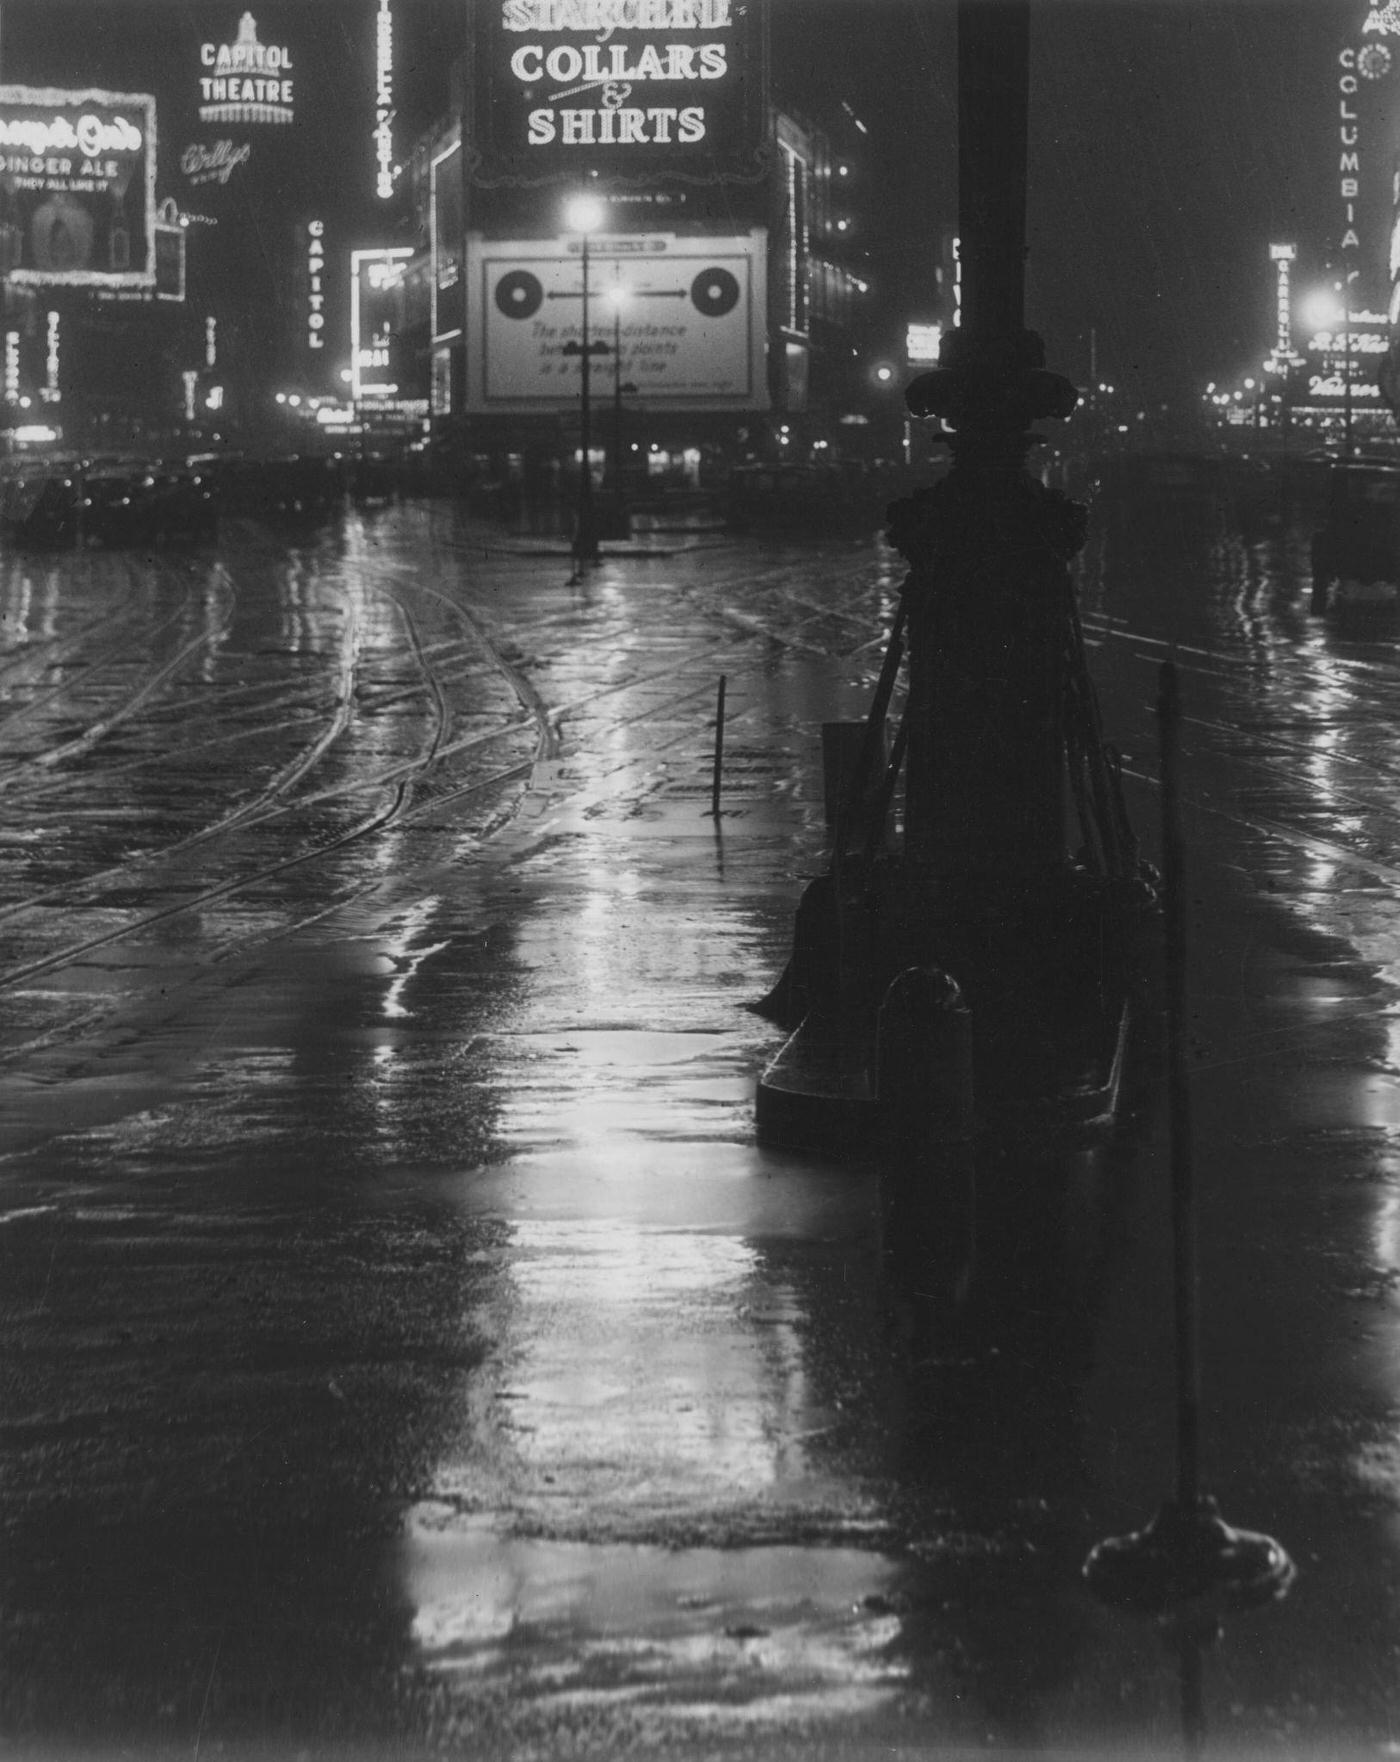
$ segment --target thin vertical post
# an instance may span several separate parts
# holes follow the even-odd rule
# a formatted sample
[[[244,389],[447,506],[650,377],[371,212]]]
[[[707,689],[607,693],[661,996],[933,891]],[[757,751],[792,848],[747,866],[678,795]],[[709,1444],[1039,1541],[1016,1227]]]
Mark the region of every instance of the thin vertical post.
[[[576,539],[579,562],[593,562],[596,552],[594,529],[591,464],[591,373],[589,235],[584,229],[581,234],[582,299],[581,304],[581,388],[580,421],[581,469],[579,491],[579,531]]]
[[[712,774],[711,815],[718,821],[720,813],[720,800],[723,759],[727,676],[720,675],[718,685]]]
[[[1351,289],[1351,279],[1349,274],[1344,274],[1344,330],[1345,344],[1344,367],[1344,452],[1346,457],[1351,457],[1353,444],[1353,363]]]
[[[1184,1511],[1194,1509],[1199,1499],[1200,1378],[1195,1193],[1189,1085],[1185,1053],[1186,990],[1184,844],[1180,824],[1178,761],[1180,715],[1178,681],[1173,662],[1162,663],[1159,678],[1158,713],[1160,750],[1162,837],[1162,898],[1165,952],[1167,1067],[1169,1108],[1177,1401],[1177,1501]]]
[[[1261,1605],[1285,1596],[1297,1573],[1292,1560],[1273,1537],[1228,1525],[1200,1484],[1200,1390],[1195,1187],[1185,1049],[1186,992],[1184,850],[1178,795],[1179,697],[1175,665],[1168,660],[1160,668],[1157,707],[1160,747],[1162,857],[1161,899],[1165,948],[1166,1068],[1169,1115],[1176,1393],[1177,1479],[1175,1495],[1141,1531],[1100,1541],[1091,1551],[1082,1570],[1089,1585],[1105,1602],[1157,1615],[1175,1612],[1179,1622],[1206,1616],[1207,1624],[1192,1631],[1179,1628],[1183,1727],[1188,1756],[1198,1754],[1204,1731],[1200,1652],[1220,1611]]]
[[[959,231],[963,274],[962,329],[979,337],[1016,338],[1024,329],[1024,305],[1029,73],[1029,0],[961,0],[958,7]]]
[[[622,432],[623,416],[622,393],[621,330],[621,303],[619,297],[614,310],[614,377],[612,489],[620,509],[622,490]]]

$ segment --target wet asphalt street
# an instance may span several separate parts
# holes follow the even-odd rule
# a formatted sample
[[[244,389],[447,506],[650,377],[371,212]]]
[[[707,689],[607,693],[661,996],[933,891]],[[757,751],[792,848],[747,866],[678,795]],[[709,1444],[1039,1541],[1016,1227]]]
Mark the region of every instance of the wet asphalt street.
[[[754,1146],[753,1082],[782,1036],[747,1009],[782,969],[801,881],[823,862],[819,724],[864,709],[901,568],[877,541],[790,548],[670,531],[569,585],[567,558],[463,520],[448,504],[405,504],[297,533],[227,522],[218,554],[0,556],[0,1046],[0,1728],[14,1756],[824,1757],[1179,1754],[1192,1667],[1150,1623],[1098,1607],[1079,1578],[1090,1545],[1145,1521],[1171,1488],[1171,1331],[1164,1123],[1150,1067],[1114,1143],[1043,1161],[1006,1154],[983,1168],[972,1319],[925,1362],[902,1354],[875,1242],[875,1172]],[[1100,508],[1080,585],[1093,662],[1144,845],[1156,850],[1155,669],[1172,652],[1182,673],[1190,876],[1192,1069],[1201,1207],[1206,1476],[1228,1519],[1278,1536],[1300,1568],[1284,1604],[1232,1620],[1198,1663],[1207,1755],[1400,1755],[1400,620],[1352,627],[1308,615],[1305,523],[1239,526],[1208,507],[1154,525]],[[718,677],[729,698],[722,818],[707,813]]]

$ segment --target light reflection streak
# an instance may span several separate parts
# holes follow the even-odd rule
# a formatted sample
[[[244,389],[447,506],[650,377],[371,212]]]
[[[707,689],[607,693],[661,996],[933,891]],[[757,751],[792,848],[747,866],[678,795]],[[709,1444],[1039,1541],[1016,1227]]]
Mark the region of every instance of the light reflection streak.
[[[437,895],[430,895],[415,903],[404,913],[396,933],[385,936],[381,952],[389,963],[392,976],[381,1004],[381,1013],[388,1019],[406,1019],[413,1013],[403,1003],[405,993],[424,961],[450,947],[449,941],[445,940],[414,948],[414,941],[432,921],[443,903]]]
[[[881,1708],[908,1681],[908,1663],[890,1654],[902,1628],[899,1617],[867,1610],[897,1583],[897,1568],[880,1558],[850,1550],[664,1548],[573,1543],[498,1535],[480,1521],[448,1528],[431,1506],[413,1513],[402,1544],[403,1572],[414,1608],[411,1638],[429,1668],[476,1699],[497,1675],[506,1694],[519,1693],[521,1647],[529,1647],[528,1695],[547,1704],[552,1727],[585,1710],[594,1717],[610,1702],[706,1731],[791,1724],[795,1717],[847,1717]]]
[[[1391,1190],[1382,1200],[1377,1209],[1372,1228],[1372,1234],[1375,1257],[1379,1264],[1389,1269],[1400,1270],[1400,1191]]]

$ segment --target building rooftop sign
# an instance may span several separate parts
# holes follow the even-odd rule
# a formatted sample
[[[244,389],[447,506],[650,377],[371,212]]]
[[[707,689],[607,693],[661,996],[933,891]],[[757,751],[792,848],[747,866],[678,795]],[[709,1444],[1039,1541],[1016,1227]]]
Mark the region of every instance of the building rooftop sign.
[[[294,119],[294,85],[292,56],[286,46],[261,44],[252,12],[242,13],[236,40],[231,43],[204,42],[200,49],[199,114],[202,121],[249,124],[290,124]]]
[[[14,284],[83,286],[102,289],[152,288],[155,284],[155,172],[156,138],[155,101],[150,94],[3,86],[0,95],[0,271]]]
[[[577,179],[587,170],[613,182],[641,182],[664,176],[706,182],[759,176],[766,131],[767,75],[767,0],[484,0],[475,16],[472,140],[474,181],[480,184],[539,184]]]

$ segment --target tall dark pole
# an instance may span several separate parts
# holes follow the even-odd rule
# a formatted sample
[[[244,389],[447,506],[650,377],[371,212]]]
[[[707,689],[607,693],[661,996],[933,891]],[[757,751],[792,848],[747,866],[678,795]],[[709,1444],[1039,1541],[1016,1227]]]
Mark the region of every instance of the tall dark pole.
[[[613,342],[614,376],[612,492],[620,507],[622,492],[622,424],[623,418],[622,397],[621,314],[620,286],[614,290],[614,337]]]
[[[1345,351],[1344,358],[1344,454],[1348,457],[1352,455],[1353,437],[1353,403],[1352,386],[1353,370],[1352,337],[1351,286],[1350,274],[1344,270],[1343,291],[1344,310],[1343,314]]]
[[[962,328],[980,341],[1021,335],[1024,328],[1024,271],[1027,175],[1029,0],[961,0],[958,7],[959,231],[963,271]]]
[[[575,561],[580,564],[595,562],[598,557],[591,470],[591,375],[589,234],[586,229],[581,231],[582,298],[581,303],[581,381],[580,426],[581,466],[578,507],[578,527],[574,543]]]
[[[1067,564],[1083,537],[1082,512],[1033,484],[1024,467],[1033,419],[1070,414],[1079,396],[1066,380],[1045,370],[1041,338],[1025,329],[1024,278],[1028,116],[1029,0],[958,0],[959,230],[962,282],[961,323],[943,336],[938,369],[910,384],[905,397],[914,416],[940,416],[952,430],[953,470],[944,482],[902,504],[891,533],[912,564],[906,851],[920,869],[986,897],[980,877],[998,876],[1008,883],[1057,870],[1065,854],[1061,797],[1063,605],[1069,592]]]

